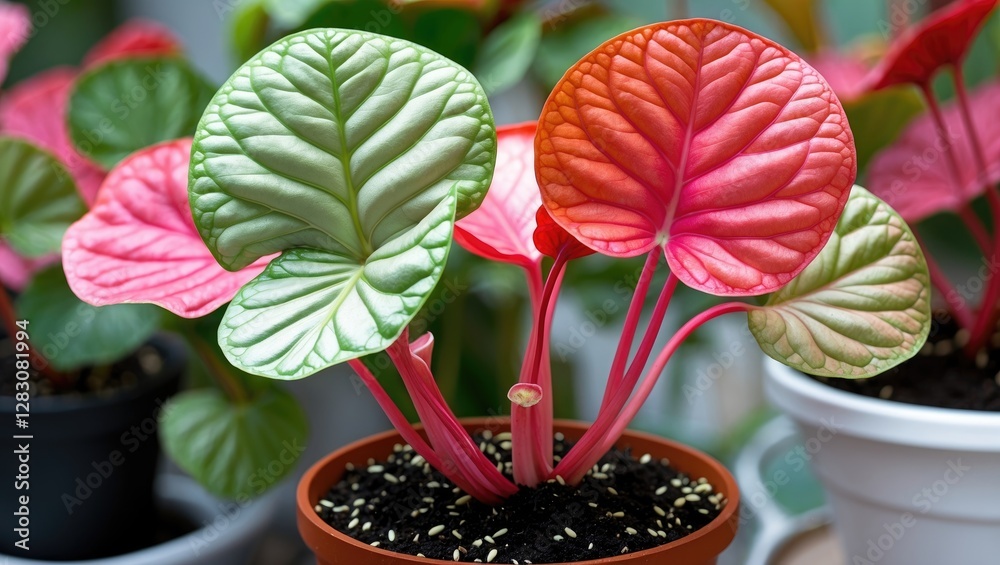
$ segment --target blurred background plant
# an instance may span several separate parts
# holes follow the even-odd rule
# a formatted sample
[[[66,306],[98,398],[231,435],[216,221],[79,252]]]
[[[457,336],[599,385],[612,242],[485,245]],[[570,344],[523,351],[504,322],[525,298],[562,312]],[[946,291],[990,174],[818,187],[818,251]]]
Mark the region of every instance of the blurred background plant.
[[[859,150],[859,184],[865,185],[867,166],[924,108],[916,91],[904,87],[869,94],[863,87],[864,76],[899,33],[948,0],[199,0],[27,0],[37,33],[13,60],[5,86],[54,65],[79,65],[83,52],[120,21],[137,16],[163,22],[180,38],[193,66],[218,85],[237,65],[283,34],[313,27],[353,28],[410,39],[442,53],[472,70],[489,92],[498,125],[537,119],[545,94],[573,62],[608,38],[648,22],[704,16],[740,25],[793,49],[820,70],[844,102]],[[460,416],[507,412],[506,392],[515,380],[527,330],[528,298],[517,270],[478,259],[456,247],[437,291],[413,322],[437,336],[434,371],[449,402]],[[773,416],[760,395],[759,352],[738,322],[721,320],[685,349],[636,421],[637,427],[675,437],[730,460],[761,424]],[[552,346],[558,417],[593,418],[599,402],[597,382],[614,354],[615,336],[643,260],[610,262],[596,256],[578,262],[567,272],[563,304],[553,326]],[[346,371],[331,371],[331,377],[287,384],[302,400],[328,403],[338,396],[347,397],[347,413],[326,407],[322,418],[309,412],[315,434],[336,439],[313,439],[304,460],[312,460],[342,442],[386,426],[372,402]],[[924,221],[920,233],[951,272],[974,277],[977,257],[968,252],[976,247],[959,239],[956,220],[942,216]],[[995,12],[977,37],[964,69],[970,89],[996,79],[1000,48],[1000,17]],[[402,407],[408,402],[386,359],[377,357],[366,360]],[[695,293],[681,294],[676,303],[697,311],[703,307]],[[933,85],[943,100],[953,97],[952,86],[942,79]],[[815,485],[805,480],[804,494],[791,500],[815,499]]]

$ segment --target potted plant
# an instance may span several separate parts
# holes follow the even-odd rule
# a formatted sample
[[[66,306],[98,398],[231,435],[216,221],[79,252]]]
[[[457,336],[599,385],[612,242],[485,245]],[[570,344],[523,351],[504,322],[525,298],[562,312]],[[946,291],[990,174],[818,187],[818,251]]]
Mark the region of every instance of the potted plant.
[[[318,462],[302,480],[297,495],[300,531],[323,563],[406,563],[435,559],[491,562],[585,560],[644,563],[713,563],[735,534],[739,495],[731,476],[709,457],[677,444],[624,432],[674,352],[694,329],[725,313],[745,312],[764,350],[816,374],[871,375],[902,362],[924,345],[930,321],[926,265],[910,230],[891,208],[854,183],[856,161],[853,139],[840,103],[822,78],[788,49],[740,28],[709,19],[653,24],[610,39],[569,69],[553,91],[537,123],[495,129],[485,93],[473,75],[448,59],[412,42],[361,31],[316,28],[285,37],[250,59],[219,90],[201,118],[192,144],[189,196],[196,229],[219,264],[235,273],[266,260],[266,268],[237,292],[219,325],[219,345],[231,363],[246,372],[279,379],[299,379],[333,364],[348,362],[381,405],[397,431],[348,447]],[[519,383],[510,389],[511,418],[459,422],[443,400],[430,368],[434,341],[429,333],[410,338],[408,326],[439,279],[453,237],[472,252],[525,269],[535,317]],[[561,278],[569,261],[596,252],[615,257],[647,256],[610,371],[601,414],[590,426],[552,422],[548,337]],[[671,296],[680,282],[711,294],[738,297],[771,294],[766,304],[725,301],[691,318],[649,363]],[[362,358],[386,350],[420,415],[422,428],[411,426]],[[651,319],[635,349],[638,321],[663,254],[669,269]],[[881,304],[869,296],[900,295]],[[193,290],[176,288],[177,299]]]
[[[995,534],[1000,523],[1000,512],[987,503],[1000,493],[996,479],[1000,464],[1000,426],[996,328],[1000,283],[995,269],[1000,201],[992,184],[998,180],[996,131],[997,93],[995,78],[968,95],[961,67],[976,33],[998,2],[991,0],[962,0],[938,11],[900,35],[864,83],[868,91],[915,84],[924,98],[928,112],[911,122],[892,145],[874,157],[867,178],[874,193],[893,205],[908,222],[916,223],[943,212],[957,214],[982,258],[981,268],[961,284],[954,284],[940,262],[941,254],[923,244],[931,280],[941,299],[933,333],[920,356],[875,379],[818,382],[772,362],[766,382],[768,396],[797,422],[806,438],[831,437],[809,456],[831,499],[838,533],[852,563],[908,564],[922,562],[993,563],[1000,545]],[[931,83],[944,68],[950,68],[955,99],[942,107]],[[986,225],[970,204],[983,195],[988,218]],[[822,431],[825,422],[837,422],[833,435]]]
[[[177,196],[186,203],[187,148],[183,141],[154,153],[118,160],[149,142],[192,129],[210,88],[180,60],[178,43],[158,26],[135,21],[116,30],[86,55],[83,74],[70,69],[49,70],[14,87],[0,99],[0,152],[3,252],[0,274],[5,286],[20,292],[16,300],[0,287],[0,308],[4,324],[4,413],[31,426],[7,442],[11,450],[30,451],[28,473],[13,459],[12,476],[24,475],[7,491],[8,507],[18,509],[4,535],[4,553],[32,559],[102,558],[131,552],[134,560],[159,539],[158,509],[153,500],[160,434],[170,455],[212,493],[235,500],[244,515],[267,511],[266,504],[247,510],[246,505],[292,469],[305,435],[305,420],[291,396],[256,379],[244,385],[238,372],[223,361],[213,338],[197,337],[214,322],[187,322],[162,316],[156,306],[95,300],[80,302],[71,289],[79,278],[94,274],[95,257],[86,253],[86,243],[59,252],[66,228],[84,216],[71,232],[93,242],[101,229],[131,212],[166,221],[170,209],[119,205],[98,194],[134,191],[136,186],[148,187],[145,198]],[[194,388],[174,397],[187,356],[183,342],[172,336],[150,337],[161,327],[185,336],[204,365],[195,367]],[[151,236],[119,223],[115,238],[130,230],[124,242],[156,248],[157,239],[179,247],[178,237],[164,237],[163,230],[191,220],[185,207],[175,221]],[[264,525],[259,518],[239,521],[234,515],[231,536],[250,538]],[[186,306],[189,317],[206,314],[222,303],[208,299]],[[218,271],[218,283],[236,288],[250,277]],[[183,508],[198,506],[176,492],[159,497]],[[106,261],[95,266],[108,276],[126,268]],[[220,563],[217,551],[195,552],[203,562]],[[192,563],[191,552],[174,553],[176,562]],[[202,492],[202,508],[218,504]],[[187,516],[192,520],[204,518],[204,509]],[[218,386],[197,384],[213,377]],[[206,457],[206,450],[225,454]]]

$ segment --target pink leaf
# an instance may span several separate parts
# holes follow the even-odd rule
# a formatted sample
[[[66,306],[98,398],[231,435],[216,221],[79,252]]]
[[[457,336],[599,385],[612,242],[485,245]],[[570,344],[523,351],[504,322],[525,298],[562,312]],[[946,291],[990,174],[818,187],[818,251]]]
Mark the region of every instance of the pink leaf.
[[[919,85],[928,84],[936,72],[945,65],[957,65],[961,63],[975,38],[980,27],[997,4],[999,0],[958,0],[951,5],[936,11],[917,25],[908,29],[894,42],[881,62],[872,72],[868,79],[871,89],[876,90],[899,84],[911,83]]]
[[[458,222],[455,228],[455,240],[466,250],[490,260],[512,263],[529,267],[541,261],[541,255],[532,243],[532,234],[535,228],[534,212],[541,203],[533,167],[533,147],[536,124],[532,122],[497,128],[498,152],[494,177],[487,195],[478,209]]]
[[[947,138],[939,139],[932,116],[928,112],[909,124],[892,146],[879,153],[873,160],[868,171],[868,187],[873,193],[899,212],[906,221],[913,223],[944,210],[957,211],[968,202],[983,193],[984,187],[978,180],[978,166],[963,125],[959,108],[953,103],[941,109],[948,133]],[[1000,182],[1000,117],[1000,82],[994,82],[979,88],[969,96],[970,111],[987,160],[987,179],[992,183]],[[960,184],[956,187],[947,159],[947,151],[952,152],[958,163]]]
[[[533,241],[536,248],[544,255],[555,258],[563,247],[568,247],[565,259],[570,260],[593,254],[595,251],[587,247],[578,241],[553,219],[544,206],[540,206],[536,213],[536,219],[537,227],[533,234]]]
[[[23,137],[47,149],[57,156],[74,178],[85,201],[91,204],[104,177],[104,172],[77,152],[70,139],[66,122],[68,99],[76,74],[74,70],[63,67],[45,71],[19,83],[0,99],[0,131],[5,134]]]
[[[12,249],[0,239],[0,284],[15,292],[20,292],[27,284],[35,273],[59,261],[59,256],[51,256],[34,259],[24,258]]]
[[[861,59],[847,54],[827,50],[810,57],[807,62],[820,73],[841,100],[846,101],[856,99],[866,92],[865,80],[870,69]]]
[[[14,4],[0,0],[0,84],[5,79],[8,71],[9,60],[23,45],[27,40],[31,30],[30,14],[27,7],[19,4]]]
[[[84,66],[89,67],[115,59],[127,57],[161,56],[171,56],[180,55],[182,50],[180,43],[168,29],[157,23],[141,20],[131,20],[118,27],[105,37],[86,54],[84,61]]]
[[[751,32],[720,22],[699,19],[650,25],[609,40],[575,65],[557,85],[543,109],[536,138],[536,170],[544,202],[554,219],[585,245],[611,256],[632,257],[663,246],[671,271],[691,287],[719,295],[755,295],[782,287],[815,257],[829,237],[846,202],[856,174],[856,151],[842,106],[821,76],[790,51]]]
[[[230,300],[243,285],[262,271],[271,257],[263,258],[247,269],[233,273],[222,268],[215,260],[197,232],[192,219],[187,196],[188,169],[191,139],[182,139],[153,146],[131,155],[114,168],[102,186],[95,205],[86,216],[71,226],[63,240],[64,269],[71,287],[80,298],[95,305],[136,302],[157,304],[183,317],[194,318],[207,314]]]

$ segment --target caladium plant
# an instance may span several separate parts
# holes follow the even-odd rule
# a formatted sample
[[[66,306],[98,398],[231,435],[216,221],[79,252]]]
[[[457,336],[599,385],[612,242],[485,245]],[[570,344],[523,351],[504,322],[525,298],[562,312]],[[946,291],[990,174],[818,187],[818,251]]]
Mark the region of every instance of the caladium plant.
[[[179,44],[161,27],[140,22],[126,24],[98,44],[85,58],[87,66],[82,74],[67,68],[46,71],[13,87],[0,101],[0,245],[0,280],[20,295],[15,302],[0,286],[0,317],[9,336],[16,332],[15,320],[28,319],[31,325],[33,365],[56,390],[74,389],[86,367],[107,367],[135,350],[165,326],[184,336],[218,386],[191,389],[169,399],[159,431],[166,449],[173,459],[214,493],[228,497],[253,496],[261,491],[258,470],[279,457],[294,459],[306,434],[306,419],[292,396],[272,384],[247,379],[224,361],[215,341],[213,311],[230,300],[240,286],[264,269],[261,263],[242,273],[230,273],[219,267],[196,233],[187,200],[187,177],[191,138],[148,144],[191,133],[211,90],[181,59]],[[209,321],[171,319],[152,303],[188,318],[207,316]],[[71,326],[79,333],[61,343],[50,343]],[[172,300],[170,296],[186,290],[185,300]],[[281,477],[271,469],[267,484]],[[225,456],[205,457],[207,451]]]
[[[571,67],[552,92],[537,123],[495,128],[483,88],[466,69],[414,43],[361,31],[314,29],[291,35],[265,49],[238,69],[211,101],[194,136],[189,183],[190,202],[198,232],[219,264],[235,273],[269,259],[267,267],[236,294],[219,326],[219,344],[231,363],[245,371],[277,379],[299,379],[342,361],[354,368],[406,441],[427,461],[475,498],[490,504],[555,476],[574,483],[611,447],[642,405],[672,354],[697,327],[726,313],[744,313],[765,353],[812,374],[854,377],[874,375],[912,356],[929,334],[930,308],[927,267],[913,235],[896,212],[854,183],[857,162],[854,140],[838,98],[818,73],[789,50],[746,30],[708,19],[649,25],[611,39]],[[526,274],[535,319],[518,382],[511,390],[515,480],[506,478],[465,433],[437,387],[431,368],[434,340],[430,334],[410,337],[408,326],[439,280],[452,238],[475,255],[519,266]],[[558,462],[552,455],[552,391],[548,345],[560,282],[570,261],[596,252],[613,257],[647,257],[613,359],[598,421]],[[684,323],[654,357],[654,346],[674,291],[680,283],[714,295],[738,297],[770,295],[763,304],[734,300],[715,305]],[[426,439],[412,427],[361,358],[385,350],[396,366],[426,430]],[[664,259],[670,270],[645,329],[638,326],[658,266]]]
[[[995,118],[1000,107],[1000,86],[994,81],[984,84],[971,94],[967,93],[962,65],[978,31],[998,4],[997,0],[961,0],[934,13],[919,24],[909,29],[896,40],[882,64],[866,80],[875,89],[904,84],[917,86],[927,104],[928,112],[910,124],[895,143],[877,156],[868,175],[874,192],[896,207],[908,222],[918,222],[936,213],[949,212],[958,216],[976,242],[987,266],[979,274],[984,291],[978,306],[970,306],[969,297],[955,287],[932,256],[927,255],[932,281],[941,294],[959,327],[968,331],[969,338],[964,346],[965,355],[973,357],[988,343],[1000,316],[1000,278],[993,267],[1000,258],[1000,229],[996,228],[1000,219],[1000,198],[994,185],[1000,178],[1000,135]],[[944,108],[932,89],[932,82],[941,72],[949,70],[956,93],[955,99]],[[971,205],[972,201],[981,196],[985,197],[990,218],[991,234]]]

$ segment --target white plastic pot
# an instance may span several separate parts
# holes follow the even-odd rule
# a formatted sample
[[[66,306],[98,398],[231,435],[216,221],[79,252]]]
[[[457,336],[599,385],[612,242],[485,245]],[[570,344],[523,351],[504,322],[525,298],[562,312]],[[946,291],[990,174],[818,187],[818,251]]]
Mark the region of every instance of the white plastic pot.
[[[831,388],[769,359],[765,371],[765,391],[768,397],[797,423],[803,437],[801,456],[808,459],[827,490],[836,526],[850,565],[908,565],[952,563],[966,565],[997,565],[1000,554],[1000,414],[926,407],[869,398]]]

